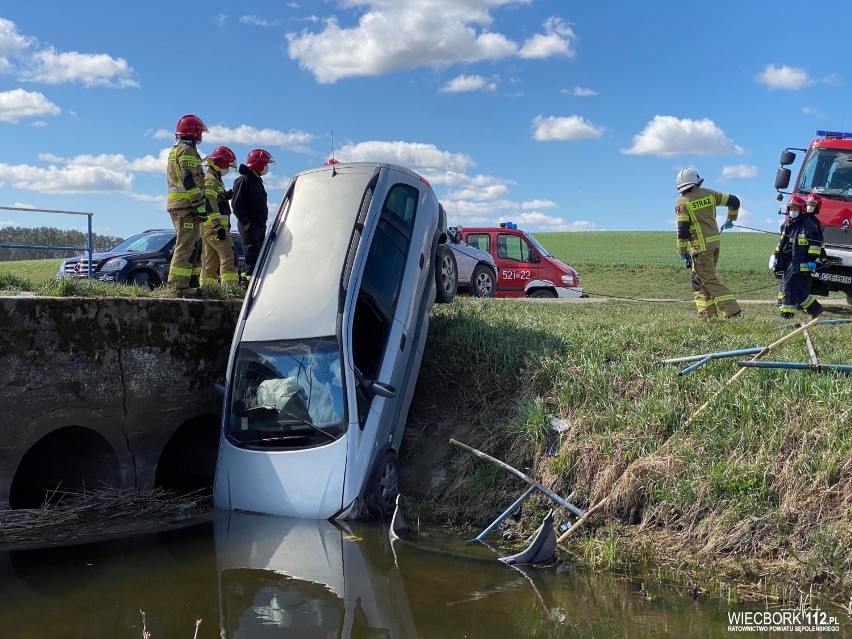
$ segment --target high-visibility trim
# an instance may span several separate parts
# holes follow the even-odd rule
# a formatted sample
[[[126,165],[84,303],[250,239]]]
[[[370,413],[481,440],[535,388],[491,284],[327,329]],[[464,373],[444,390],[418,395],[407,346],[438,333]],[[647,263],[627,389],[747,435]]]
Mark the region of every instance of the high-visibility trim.
[[[181,267],[175,266],[171,266],[169,272],[171,276],[181,277],[185,277],[189,278],[192,274],[192,269],[188,268]]]
[[[703,310],[708,309],[715,306],[715,300],[711,300],[695,299],[695,303],[698,310]]]
[[[821,246],[815,245],[811,245],[809,248],[808,253],[810,254],[817,255],[821,254],[822,249]]]
[[[811,272],[811,270],[808,266],[807,263],[801,263],[799,266],[799,271],[802,272]]]
[[[797,310],[795,306],[782,304],[781,308],[780,306],[780,311],[783,313],[789,313],[794,314],[796,310]]]
[[[207,221],[206,219],[203,224],[206,226],[213,226],[215,222],[219,221],[222,216],[216,213],[212,213],[208,215]]]
[[[805,310],[815,302],[816,300],[813,295],[808,295],[807,299],[803,302],[801,303],[801,307],[804,311]]]
[[[713,302],[718,304],[718,303],[722,302],[731,301],[735,300],[735,296],[732,294],[727,294],[729,295],[724,295],[718,296],[713,299]]]
[[[237,270],[232,272],[222,273],[220,279],[222,283],[237,282],[239,277]]]

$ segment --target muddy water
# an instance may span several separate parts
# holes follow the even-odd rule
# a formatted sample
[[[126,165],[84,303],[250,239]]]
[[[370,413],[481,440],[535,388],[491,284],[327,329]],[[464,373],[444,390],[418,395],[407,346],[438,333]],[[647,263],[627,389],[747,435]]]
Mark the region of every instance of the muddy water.
[[[598,638],[725,637],[739,635],[728,631],[728,608],[718,602],[696,601],[674,592],[643,593],[637,584],[566,567],[517,569],[500,563],[490,549],[423,533],[414,542],[389,541],[386,527],[376,524],[337,526],[325,521],[307,521],[217,512],[211,521],[188,528],[112,541],[46,550],[17,551],[0,556],[0,637],[84,637],[88,639],[149,636],[153,639],[241,637],[346,638],[523,638],[594,637]],[[807,636],[841,637],[842,631]],[[749,632],[753,636],[789,636]]]

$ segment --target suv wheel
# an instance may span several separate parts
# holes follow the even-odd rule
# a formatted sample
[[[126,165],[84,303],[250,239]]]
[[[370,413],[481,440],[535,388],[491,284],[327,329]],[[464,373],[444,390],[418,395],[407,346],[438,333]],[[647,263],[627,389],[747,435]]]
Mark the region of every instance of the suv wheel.
[[[128,283],[150,289],[154,289],[154,285],[149,274],[144,272],[136,272],[131,275],[128,279]]]
[[[437,290],[436,300],[440,303],[451,303],[456,295],[458,284],[458,273],[456,260],[452,250],[444,245],[438,247],[435,263],[435,274]]]
[[[490,268],[480,263],[474,270],[471,280],[470,292],[473,296],[485,298],[495,297],[496,291],[495,273]]]

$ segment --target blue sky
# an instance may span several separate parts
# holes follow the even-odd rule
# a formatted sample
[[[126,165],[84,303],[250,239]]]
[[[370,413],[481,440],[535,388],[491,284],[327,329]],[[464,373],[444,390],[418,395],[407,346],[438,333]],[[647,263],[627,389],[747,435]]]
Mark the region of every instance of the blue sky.
[[[410,167],[429,179],[454,224],[469,226],[511,220],[532,231],[609,230],[674,230],[675,173],[683,166],[696,166],[708,187],[737,194],[742,199],[741,224],[775,230],[779,222],[773,182],[782,149],[807,145],[817,129],[852,130],[852,105],[843,36],[829,26],[852,21],[852,2],[836,0],[818,2],[570,2],[551,0],[339,0],[176,3],[172,1],[121,2],[40,0],[4,4],[0,12],[0,205],[92,212],[95,232],[126,237],[143,229],[171,226],[165,210],[165,158],[179,117],[197,113],[210,129],[199,148],[203,154],[224,143],[243,161],[251,148],[266,147],[276,160],[266,180],[273,211],[293,173],[322,164],[333,151],[338,160],[390,161]],[[0,225],[85,227],[84,219],[0,210]]]

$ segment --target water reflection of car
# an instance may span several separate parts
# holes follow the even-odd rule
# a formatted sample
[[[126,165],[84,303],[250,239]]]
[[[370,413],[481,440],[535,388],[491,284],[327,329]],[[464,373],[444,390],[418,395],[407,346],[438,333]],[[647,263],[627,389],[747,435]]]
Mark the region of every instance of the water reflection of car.
[[[375,528],[361,532],[324,520],[309,520],[231,512],[226,518],[214,518],[214,534],[220,598],[220,636],[225,637],[416,637],[417,633],[403,582],[386,543],[381,547],[382,536]]]
[[[488,252],[480,250],[466,243],[462,239],[460,227],[450,227],[448,231],[448,239],[447,246],[453,251],[457,265],[458,279],[458,287],[466,289],[470,295],[478,297],[494,297],[497,292],[497,268],[493,257]]]
[[[399,448],[422,357],[437,281],[453,282],[450,292],[454,295],[457,278],[452,260],[442,260],[447,233],[445,215],[428,183],[417,174],[396,165],[369,163],[336,164],[297,174],[289,184],[265,243],[235,331],[226,380],[222,430],[214,486],[214,504],[219,508],[319,519],[356,517],[391,505],[398,489]],[[452,301],[452,296],[438,294],[438,301]]]
[[[108,251],[92,254],[92,278],[109,283],[134,284],[151,288],[161,285],[167,281],[171,258],[174,250],[176,233],[173,229],[149,229],[125,240]],[[87,254],[68,258],[62,262],[56,275],[57,281],[67,277],[87,278],[89,274],[89,258]],[[241,238],[235,230],[230,232],[235,254],[237,266],[241,271],[244,265],[244,256]]]

